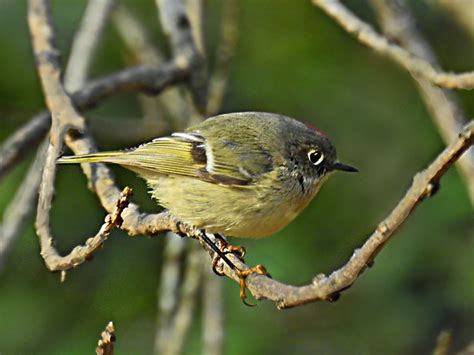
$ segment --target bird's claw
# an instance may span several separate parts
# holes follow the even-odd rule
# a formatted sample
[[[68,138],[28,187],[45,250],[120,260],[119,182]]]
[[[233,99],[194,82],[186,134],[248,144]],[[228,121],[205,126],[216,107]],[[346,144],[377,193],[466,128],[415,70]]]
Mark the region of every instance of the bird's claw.
[[[244,270],[236,269],[236,272],[239,279],[240,290],[239,294],[242,301],[245,305],[253,307],[256,304],[251,304],[246,301],[247,296],[245,291],[246,287],[246,278],[250,275],[255,273],[256,274],[263,275],[269,277],[271,277],[264,266],[260,264],[259,264],[254,267]]]

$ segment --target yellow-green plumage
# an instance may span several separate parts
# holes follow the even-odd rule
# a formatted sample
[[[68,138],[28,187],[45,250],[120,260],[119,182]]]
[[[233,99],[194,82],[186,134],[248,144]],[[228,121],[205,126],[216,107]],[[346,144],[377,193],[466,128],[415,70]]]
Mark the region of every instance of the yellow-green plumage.
[[[299,122],[287,117],[274,114],[249,112],[223,115],[211,118],[183,132],[156,139],[131,150],[98,153],[60,158],[58,163],[95,163],[99,162],[119,164],[136,172],[146,180],[153,196],[179,220],[210,232],[221,233],[231,236],[259,238],[272,234],[286,225],[312,200],[335,160],[335,150],[325,136]],[[316,167],[308,159],[308,152],[314,150],[324,153],[324,164]]]

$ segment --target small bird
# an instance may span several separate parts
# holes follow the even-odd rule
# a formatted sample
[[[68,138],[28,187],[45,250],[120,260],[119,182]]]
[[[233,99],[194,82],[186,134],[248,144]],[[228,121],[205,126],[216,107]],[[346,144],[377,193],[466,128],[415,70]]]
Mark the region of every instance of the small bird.
[[[289,117],[273,113],[255,112],[242,112],[225,114],[212,117],[184,131],[158,138],[134,148],[120,151],[104,152],[59,158],[58,163],[109,163],[118,164],[135,172],[146,180],[152,196],[177,219],[207,232],[245,238],[261,238],[271,235],[287,225],[308,205],[328,176],[336,170],[354,172],[358,170],[339,162],[336,157],[336,151],[326,135],[314,128]]]

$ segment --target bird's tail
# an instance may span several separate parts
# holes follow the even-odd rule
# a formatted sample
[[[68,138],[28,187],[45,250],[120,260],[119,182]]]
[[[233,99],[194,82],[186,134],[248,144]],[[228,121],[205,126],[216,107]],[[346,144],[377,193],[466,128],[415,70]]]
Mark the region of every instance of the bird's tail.
[[[127,158],[127,152],[119,151],[113,151],[109,152],[100,152],[88,154],[72,156],[65,156],[58,159],[57,163],[63,164],[84,163],[109,163],[122,164],[127,161],[126,156]]]

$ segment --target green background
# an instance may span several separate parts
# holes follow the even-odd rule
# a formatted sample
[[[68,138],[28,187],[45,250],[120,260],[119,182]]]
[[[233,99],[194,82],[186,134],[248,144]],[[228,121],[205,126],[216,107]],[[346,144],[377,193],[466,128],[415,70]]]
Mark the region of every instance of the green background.
[[[222,112],[257,110],[276,112],[312,122],[329,135],[337,148],[340,159],[359,168],[359,174],[337,174],[327,182],[313,203],[289,226],[271,238],[258,241],[233,240],[248,247],[247,264],[263,263],[277,280],[292,284],[307,284],[317,273],[328,273],[342,265],[404,194],[414,174],[426,166],[444,147],[410,76],[398,66],[361,45],[308,1],[242,0],[240,40]],[[315,303],[279,312],[271,302],[263,301],[253,308],[243,306],[238,297],[238,285],[225,278],[219,279],[224,289],[225,323],[225,354],[307,354],[409,354],[430,353],[441,330],[452,329],[455,349],[461,349],[474,339],[474,221],[466,190],[456,170],[452,168],[441,181],[441,189],[434,197],[423,202],[378,257],[374,265],[335,303]],[[50,274],[44,266],[31,220],[16,245],[0,278],[0,353],[5,354],[41,354],[92,353],[99,335],[108,320],[113,320],[117,330],[117,354],[151,354],[156,320],[156,293],[161,267],[163,238],[131,238],[116,230],[93,260],[70,272],[65,283],[60,283],[57,274]],[[0,4],[0,68],[0,142],[45,106],[31,55],[24,2],[4,0]],[[57,193],[52,214],[53,229],[59,249],[64,252],[96,233],[105,215],[94,195],[89,191],[78,167],[61,167],[57,179]],[[473,40],[444,13],[422,1],[411,1],[421,30],[433,46],[443,67],[456,71],[472,70],[474,51]],[[84,6],[83,1],[53,1],[58,44],[65,59]],[[108,26],[92,71],[93,78],[126,66],[125,51],[113,26]],[[139,106],[133,95],[111,99],[98,109],[86,113],[87,118],[116,117],[118,126],[121,119],[140,116]],[[157,45],[165,50],[167,46],[160,32],[153,0],[126,1],[144,22]],[[131,185],[135,191],[134,199],[151,212],[158,209],[148,196],[143,182],[130,173],[114,168],[120,185]],[[28,166],[28,159],[0,181],[0,212],[7,206]],[[206,35],[209,54],[216,48],[220,1],[209,1],[206,13]],[[196,313],[186,347],[187,355],[200,352],[201,319]],[[349,1],[348,6],[364,19],[374,23],[374,14],[364,1]],[[96,137],[102,149],[127,147],[140,142],[107,140],[98,133]],[[468,117],[474,113],[474,94],[466,91],[457,93]]]

